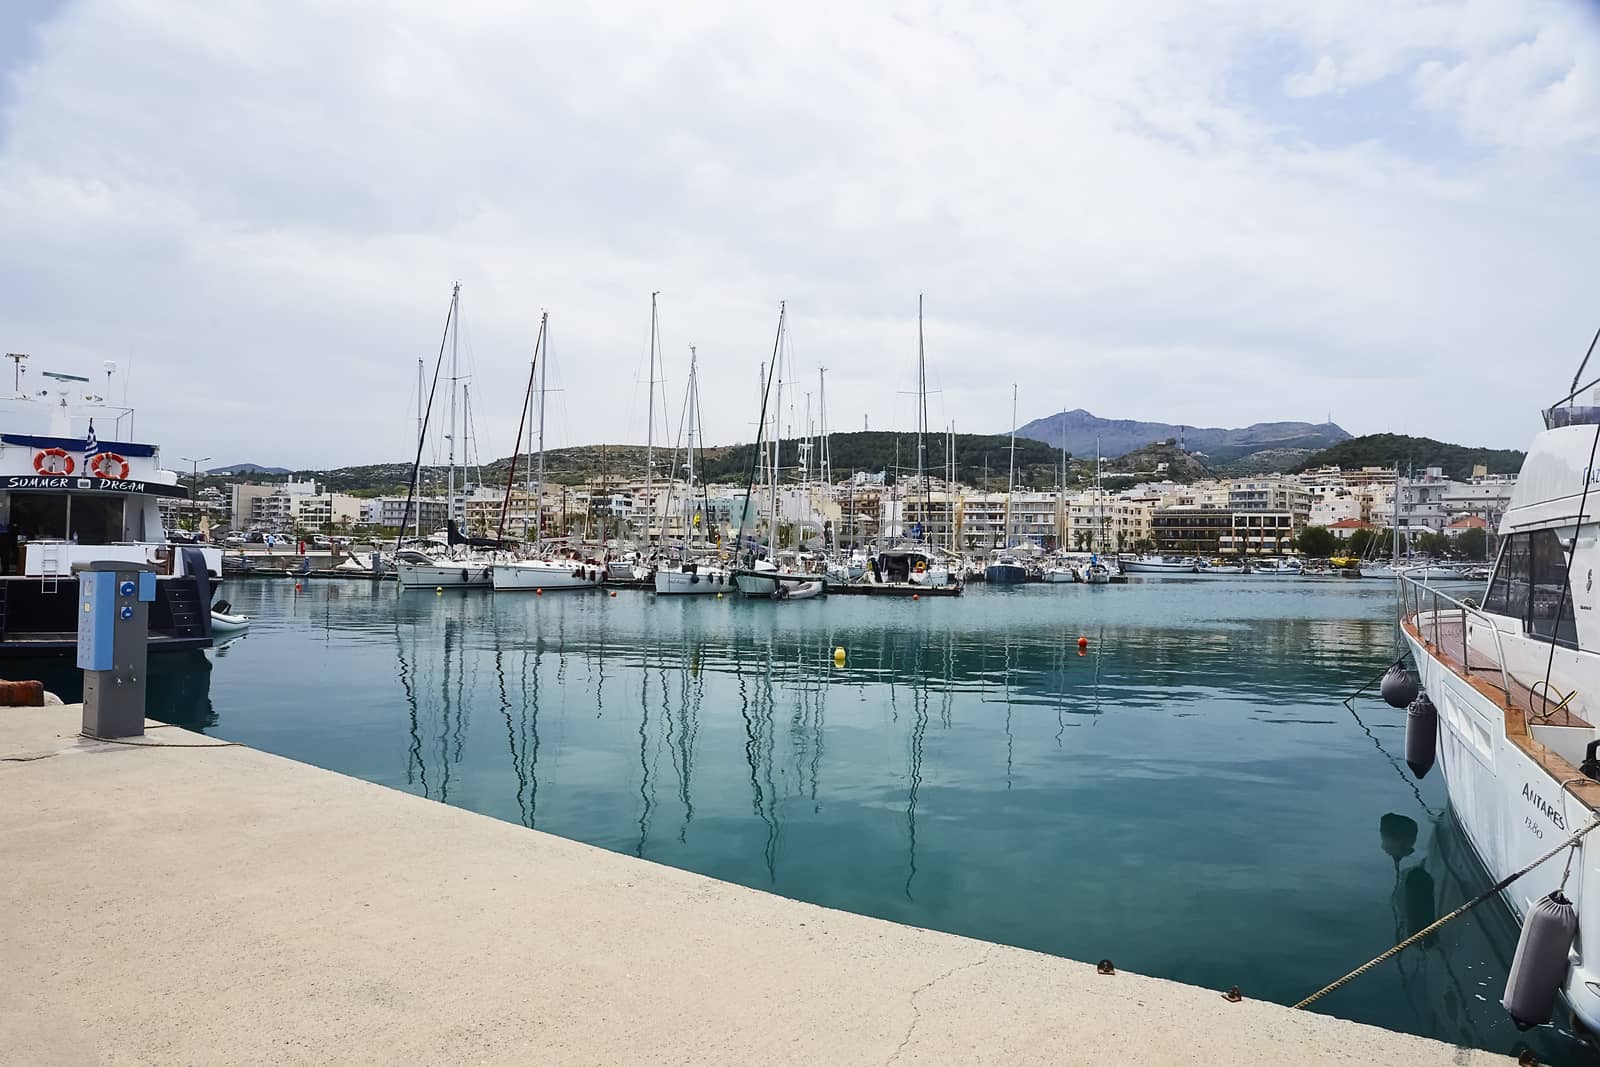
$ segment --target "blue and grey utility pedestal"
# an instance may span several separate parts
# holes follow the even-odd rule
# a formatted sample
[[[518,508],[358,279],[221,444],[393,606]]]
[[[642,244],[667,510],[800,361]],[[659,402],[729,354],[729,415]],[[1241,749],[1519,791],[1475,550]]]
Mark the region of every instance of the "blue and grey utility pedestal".
[[[96,738],[114,738],[143,735],[144,729],[149,604],[156,599],[156,575],[151,564],[116,561],[94,561],[72,565],[79,578],[77,665],[84,673],[82,733]]]

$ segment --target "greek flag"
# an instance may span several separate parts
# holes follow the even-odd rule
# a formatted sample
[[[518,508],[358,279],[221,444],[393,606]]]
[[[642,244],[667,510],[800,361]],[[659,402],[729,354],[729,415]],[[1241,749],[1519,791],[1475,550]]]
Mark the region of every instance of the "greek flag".
[[[100,449],[91,418],[85,443],[84,458],[85,471],[95,456],[99,453]]]

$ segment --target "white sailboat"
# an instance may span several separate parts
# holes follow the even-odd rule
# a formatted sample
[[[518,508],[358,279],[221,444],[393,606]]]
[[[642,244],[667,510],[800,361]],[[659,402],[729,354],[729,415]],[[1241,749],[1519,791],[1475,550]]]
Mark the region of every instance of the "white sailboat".
[[[687,390],[685,418],[686,453],[684,499],[684,542],[679,560],[658,564],[654,578],[655,592],[659,595],[701,595],[721,593],[733,589],[732,572],[711,557],[704,539],[710,512],[703,506],[696,510],[694,498],[696,479],[695,462],[697,434],[700,430],[696,351],[691,345],[691,362]],[[690,554],[695,533],[700,535],[702,556],[696,557]]]
[[[538,371],[537,451],[534,479],[527,489],[532,515],[530,534],[535,555],[524,559],[495,559],[491,569],[491,581],[496,592],[541,592],[598,588],[606,578],[606,566],[595,561],[578,558],[551,558],[540,550],[543,531],[542,514],[545,450],[545,419],[546,385],[549,356],[548,313],[543,313],[541,320],[529,382],[529,397],[525,397],[524,412],[526,416],[534,386],[534,369]],[[522,427],[519,423],[518,441],[513,450],[512,469],[508,478],[506,500],[502,505],[501,533],[504,529],[506,508],[516,473],[516,462],[520,450]]]
[[[985,582],[989,584],[1020,584],[1025,582],[1027,577],[1026,569],[1017,558],[1009,554],[1012,540],[1012,502],[1015,490],[1015,455],[1017,396],[1017,385],[1013,385],[1013,422],[1010,445],[1010,466],[1008,478],[1008,490],[1005,511],[1004,552],[995,555],[984,571]]]
[[[395,567],[397,579],[402,588],[479,589],[491,586],[492,560],[448,543],[439,555],[404,554],[397,558]],[[450,523],[454,524],[456,459],[455,448],[458,433],[456,399],[460,381],[459,364],[460,282],[454,285],[448,317],[450,362],[448,381],[449,412],[446,508]],[[420,458],[428,414],[419,430],[418,462],[414,476],[414,495],[420,482]]]

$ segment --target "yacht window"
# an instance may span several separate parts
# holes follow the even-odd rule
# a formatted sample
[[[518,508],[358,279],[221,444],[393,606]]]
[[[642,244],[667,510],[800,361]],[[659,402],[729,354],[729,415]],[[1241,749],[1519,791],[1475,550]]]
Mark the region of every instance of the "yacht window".
[[[67,496],[63,493],[19,493],[13,493],[11,508],[11,525],[15,534],[22,540],[52,539],[63,540],[68,538],[67,521]]]
[[[1486,612],[1519,618],[1526,618],[1529,597],[1529,577],[1530,573],[1529,538],[1528,534],[1512,534],[1506,538],[1483,607]]]
[[[1567,560],[1555,530],[1540,530],[1532,533],[1530,541],[1531,591],[1529,622],[1531,631],[1538,636],[1555,639],[1559,644],[1577,648],[1573,606],[1567,583]]]
[[[123,520],[124,498],[118,496],[98,495],[73,495],[71,499],[70,525],[72,535],[79,544],[92,545],[111,544],[124,539]]]

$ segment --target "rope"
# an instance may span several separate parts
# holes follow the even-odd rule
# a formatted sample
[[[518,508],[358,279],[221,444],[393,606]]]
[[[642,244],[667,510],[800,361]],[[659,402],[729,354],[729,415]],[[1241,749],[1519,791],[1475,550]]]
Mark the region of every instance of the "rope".
[[[1292,1006],[1296,1010],[1303,1009],[1327,994],[1336,990],[1434,932],[1496,894],[1565,848],[1574,848],[1583,837],[1600,826],[1599,814],[1590,823],[1538,858],[1495,884],[1472,899],[1376,957]]]

